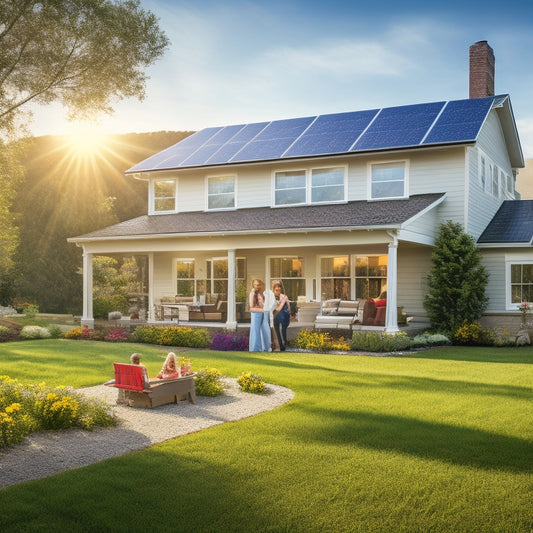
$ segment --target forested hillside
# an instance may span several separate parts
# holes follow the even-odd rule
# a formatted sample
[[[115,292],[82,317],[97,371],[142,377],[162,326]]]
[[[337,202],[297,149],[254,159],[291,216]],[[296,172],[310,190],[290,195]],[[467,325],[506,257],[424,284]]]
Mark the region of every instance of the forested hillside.
[[[82,279],[80,272],[82,261],[82,250],[73,244],[67,243],[67,239],[114,223],[136,217],[147,212],[147,183],[124,175],[124,171],[138,162],[186,137],[192,132],[156,132],[139,134],[111,135],[88,151],[83,151],[64,136],[46,136],[33,139],[24,159],[26,178],[19,188],[14,206],[20,231],[20,245],[15,258],[16,264],[12,286],[16,297],[38,305],[43,312],[82,314]]]

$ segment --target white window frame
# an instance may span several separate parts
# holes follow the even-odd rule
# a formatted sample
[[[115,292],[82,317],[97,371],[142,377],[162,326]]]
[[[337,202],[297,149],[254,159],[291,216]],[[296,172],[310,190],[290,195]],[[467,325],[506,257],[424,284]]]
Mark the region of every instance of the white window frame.
[[[500,173],[499,171],[499,167],[493,163],[491,165],[491,180],[490,178],[491,187],[490,191],[492,196],[496,198],[499,198],[500,187],[499,186],[499,177]]]
[[[478,176],[480,185],[482,190],[485,191],[487,182],[487,158],[483,152],[479,151],[479,169]]]
[[[506,260],[505,270],[506,274],[505,278],[506,298],[506,304],[507,310],[512,311],[517,311],[521,303],[522,302],[512,302],[512,288],[511,267],[514,265],[533,265],[533,260],[522,260],[519,258],[514,258]]]
[[[224,211],[233,210],[237,209],[237,178],[236,174],[215,174],[213,175],[207,175],[205,179],[205,189],[206,193],[205,200],[205,211]],[[222,178],[227,178],[233,180],[233,199],[234,205],[232,207],[209,208],[209,198],[216,194],[210,195],[209,190],[209,180],[214,179],[219,179]],[[218,193],[218,195],[229,195],[232,193]]]
[[[305,257],[302,255],[286,254],[288,255],[272,255],[266,256],[266,265],[265,269],[267,282],[267,289],[271,288],[272,282],[274,280],[303,280],[304,292],[307,293],[307,281],[305,273],[306,269],[305,262]],[[272,278],[272,274],[270,266],[271,259],[287,259],[292,260],[296,259],[301,261],[302,267],[302,273],[301,277],[295,277],[277,278]],[[306,294],[301,295],[296,296],[305,296]]]
[[[367,164],[367,199],[370,201],[381,201],[395,199],[404,199],[409,197],[408,193],[409,189],[409,181],[410,159],[395,159],[393,160],[381,160],[369,161]],[[403,190],[403,194],[398,196],[391,196],[374,198],[372,195],[372,189],[373,179],[372,181],[373,168],[382,165],[397,164],[402,164],[404,168]]]
[[[154,215],[174,213],[178,211],[178,178],[155,178],[150,180],[149,189],[149,215]],[[164,181],[169,182],[174,182],[174,209],[168,210],[156,210],[155,205],[156,200],[155,193],[155,183]],[[170,196],[165,198],[171,198]]]
[[[306,168],[295,168],[289,169],[287,168],[277,169],[272,172],[271,187],[271,207],[279,208],[303,205],[324,205],[346,203],[347,199],[347,188],[348,164],[339,164],[337,165],[319,165]],[[343,186],[343,195],[342,199],[336,200],[312,201],[313,184],[312,183],[313,171],[320,170],[326,170],[328,169],[342,169],[343,175],[342,188]],[[278,174],[284,172],[301,172],[305,177],[305,201],[291,204],[276,204],[276,178]],[[300,191],[303,187],[297,189]],[[329,186],[323,186],[324,188]]]
[[[197,266],[195,258],[185,257],[173,257],[173,268],[174,286],[175,294],[178,295],[178,281],[193,281],[193,296],[196,301],[197,294],[197,280],[198,282],[197,273]],[[177,262],[191,262],[194,266],[194,278],[177,278]]]

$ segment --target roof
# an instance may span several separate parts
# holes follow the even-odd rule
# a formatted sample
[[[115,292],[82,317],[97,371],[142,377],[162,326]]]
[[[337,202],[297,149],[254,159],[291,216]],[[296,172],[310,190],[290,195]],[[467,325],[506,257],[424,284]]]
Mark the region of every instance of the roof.
[[[108,239],[187,236],[198,234],[213,234],[220,235],[274,231],[311,231],[360,228],[387,228],[398,227],[416,215],[431,207],[446,195],[443,193],[412,195],[409,199],[373,202],[365,201],[354,201],[335,205],[335,209],[330,205],[317,205],[279,208],[266,207],[241,209],[229,211],[189,212],[161,215],[145,215],[77,237],[67,240],[74,242]]]
[[[509,200],[503,202],[491,221],[478,240],[478,244],[495,244],[531,246],[533,241],[533,200]]]
[[[175,169],[204,167],[265,161],[284,160],[332,155],[362,153],[372,151],[409,148],[475,142],[490,111],[495,108],[504,124],[508,148],[514,159],[513,166],[520,166],[521,150],[508,95],[483,98],[436,102],[280,120],[275,121],[207,128],[199,131],[176,144],[131,167],[127,172],[136,173]]]

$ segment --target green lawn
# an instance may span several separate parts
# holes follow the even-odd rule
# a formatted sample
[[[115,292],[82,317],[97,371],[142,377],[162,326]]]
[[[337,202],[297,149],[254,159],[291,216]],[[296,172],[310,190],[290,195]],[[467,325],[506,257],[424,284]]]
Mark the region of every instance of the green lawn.
[[[533,427],[532,420],[533,348],[436,348],[409,356],[381,357],[286,353],[258,354],[203,351],[189,351],[195,369],[208,365],[233,378],[250,369],[269,382],[292,388],[296,395],[292,402],[273,411],[232,423],[228,423],[81,469],[0,490],[0,531],[75,531],[314,532],[330,531],[393,532],[531,532],[533,527]],[[111,378],[113,361],[126,361],[132,351],[140,351],[151,375],[158,371],[168,349],[135,345],[62,340],[0,343],[0,372],[25,382],[45,382],[49,385],[93,385]]]

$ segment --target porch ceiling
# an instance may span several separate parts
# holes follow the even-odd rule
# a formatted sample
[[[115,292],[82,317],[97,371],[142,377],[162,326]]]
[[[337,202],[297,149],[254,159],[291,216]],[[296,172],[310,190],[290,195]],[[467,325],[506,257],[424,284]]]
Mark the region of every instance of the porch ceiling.
[[[402,224],[437,203],[444,197],[444,193],[414,195],[407,199],[378,201],[356,201],[332,205],[320,205],[280,208],[267,207],[238,209],[230,211],[190,212],[162,215],[146,215],[76,237],[70,238],[69,242],[85,242],[140,237],[152,237],[156,238],[213,234],[240,234],[284,231],[330,231],[334,229],[400,228]]]

